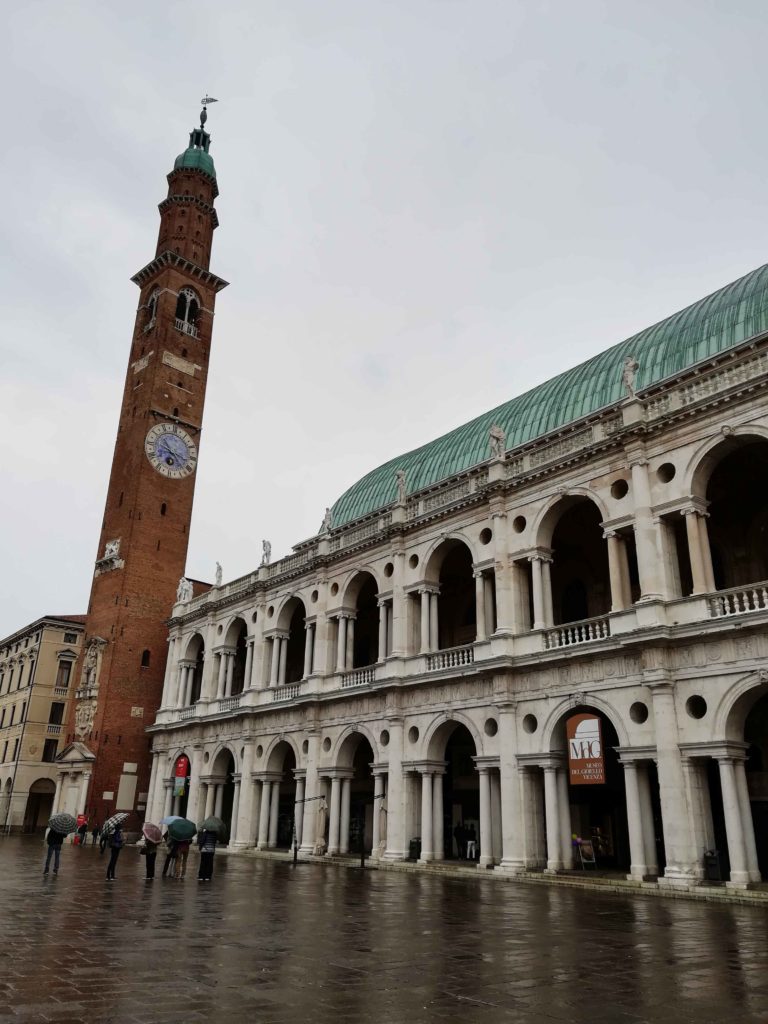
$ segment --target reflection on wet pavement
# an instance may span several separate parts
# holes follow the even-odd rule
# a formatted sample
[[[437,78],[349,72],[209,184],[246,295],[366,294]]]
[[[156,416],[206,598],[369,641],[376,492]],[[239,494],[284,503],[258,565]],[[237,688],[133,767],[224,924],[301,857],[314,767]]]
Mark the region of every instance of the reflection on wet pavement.
[[[218,855],[211,885],[197,884],[195,859],[185,882],[143,879],[143,860],[131,847],[121,853],[115,884],[104,881],[106,863],[93,848],[64,847],[60,876],[42,878],[44,848],[36,839],[0,838],[0,1024],[5,1021],[110,1022],[230,1021],[401,1024],[509,1021],[524,1024],[588,1022],[674,1024],[768,1024],[768,918],[762,909],[610,895],[527,885],[493,885],[427,876],[289,863]]]

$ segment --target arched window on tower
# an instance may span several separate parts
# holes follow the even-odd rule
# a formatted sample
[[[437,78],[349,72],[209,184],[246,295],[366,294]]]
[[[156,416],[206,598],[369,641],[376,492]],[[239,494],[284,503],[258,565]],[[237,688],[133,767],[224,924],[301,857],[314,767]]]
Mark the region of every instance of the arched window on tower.
[[[141,662],[141,667],[145,668],[150,666],[150,649],[146,649],[142,651]]]
[[[177,301],[175,325],[178,329],[196,338],[197,333],[200,305],[199,300],[192,288],[186,287],[180,291]]]

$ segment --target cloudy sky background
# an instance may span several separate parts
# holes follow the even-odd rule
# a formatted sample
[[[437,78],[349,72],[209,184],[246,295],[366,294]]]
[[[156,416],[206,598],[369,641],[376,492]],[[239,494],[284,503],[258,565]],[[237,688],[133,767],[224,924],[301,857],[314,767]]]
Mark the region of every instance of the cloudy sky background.
[[[208,122],[221,193],[212,269],[231,283],[218,302],[188,566],[191,576],[211,579],[216,558],[228,580],[255,568],[266,536],[277,558],[318,529],[325,508],[366,471],[567,368],[765,262],[768,249],[766,8],[763,2],[544,0],[280,0],[117,4],[31,0],[4,9],[2,80],[3,189],[0,354],[0,638],[42,614],[86,610],[138,292],[128,278],[153,256],[166,174],[185,145],[205,91],[220,98]]]

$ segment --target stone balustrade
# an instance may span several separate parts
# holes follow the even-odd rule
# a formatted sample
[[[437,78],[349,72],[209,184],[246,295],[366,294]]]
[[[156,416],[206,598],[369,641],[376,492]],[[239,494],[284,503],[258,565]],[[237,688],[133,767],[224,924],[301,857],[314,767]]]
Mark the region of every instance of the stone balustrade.
[[[578,645],[608,638],[611,634],[609,615],[566,624],[546,631],[545,638],[545,648],[549,650]]]
[[[718,618],[768,610],[768,582],[761,582],[746,586],[720,591],[708,598],[709,613],[711,618]]]
[[[375,666],[370,666],[342,674],[341,687],[343,689],[366,685],[374,682],[375,676]]]
[[[426,667],[428,672],[470,665],[474,663],[474,649],[472,645],[468,645],[444,650],[427,655],[426,660]]]
[[[237,709],[240,707],[241,699],[241,695],[239,694],[232,696],[223,698],[219,700],[219,712],[229,712]]]

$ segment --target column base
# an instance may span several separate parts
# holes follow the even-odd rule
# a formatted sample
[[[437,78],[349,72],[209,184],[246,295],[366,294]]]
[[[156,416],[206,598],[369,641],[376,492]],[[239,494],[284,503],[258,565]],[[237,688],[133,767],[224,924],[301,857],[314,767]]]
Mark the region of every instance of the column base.
[[[484,857],[481,855],[478,861],[477,868],[480,869],[492,869],[494,866],[494,862],[493,858],[489,857]]]
[[[641,882],[646,881],[650,877],[650,873],[648,869],[645,865],[640,865],[636,866],[632,865],[629,872],[626,876],[627,881]]]
[[[425,865],[430,864],[434,862],[434,858],[432,854],[426,854],[421,857],[417,862],[418,864]]]
[[[556,866],[552,866],[548,865],[543,872],[544,874],[553,875],[557,875],[562,873],[563,869],[562,865]]]
[[[408,860],[408,855],[406,851],[390,850],[386,850],[381,859],[386,862],[400,862]]]
[[[232,851],[237,851],[244,850],[249,848],[254,844],[243,841],[230,841],[228,845],[228,849]]]
[[[680,872],[676,873],[666,873],[658,878],[658,884],[660,888],[669,888],[674,889],[695,887],[701,884],[701,877],[692,873],[687,873]]]
[[[525,867],[521,860],[507,860],[503,859],[493,870],[509,874],[519,874],[525,871]]]
[[[748,872],[731,872],[731,879],[725,882],[726,889],[746,889],[750,887],[751,883]]]

